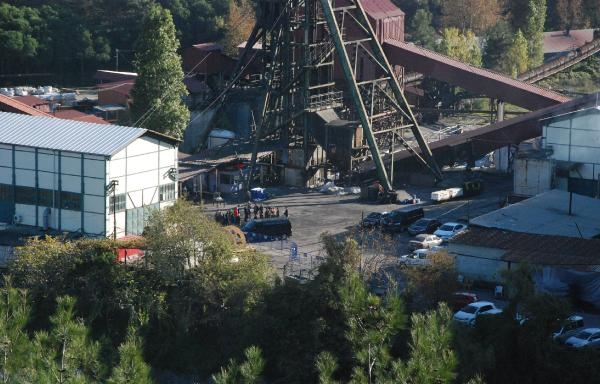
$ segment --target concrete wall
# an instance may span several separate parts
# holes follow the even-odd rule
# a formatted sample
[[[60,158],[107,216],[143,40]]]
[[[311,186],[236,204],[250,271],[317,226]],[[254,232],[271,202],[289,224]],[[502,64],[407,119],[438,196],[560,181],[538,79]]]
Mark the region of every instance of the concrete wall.
[[[478,281],[493,282],[497,282],[501,281],[501,272],[508,268],[508,263],[500,260],[505,251],[500,249],[477,247],[454,243],[450,243],[448,251],[455,256],[457,272],[467,278]]]
[[[552,187],[553,161],[549,159],[539,159],[517,158],[514,162],[514,171],[513,175],[514,181],[514,194],[533,196],[543,192],[549,191]]]

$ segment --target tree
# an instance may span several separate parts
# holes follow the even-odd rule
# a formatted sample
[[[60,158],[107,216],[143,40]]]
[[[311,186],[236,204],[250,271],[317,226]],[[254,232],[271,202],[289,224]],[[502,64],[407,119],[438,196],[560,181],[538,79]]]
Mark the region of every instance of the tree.
[[[583,27],[587,24],[584,15],[583,0],[556,0],[555,9],[560,24],[560,28],[567,31]]]
[[[418,9],[415,14],[410,24],[411,28],[411,34],[412,40],[416,43],[421,45],[432,50],[435,46],[435,41],[436,35],[435,30],[432,25],[432,14],[426,9]]]
[[[237,57],[237,46],[247,40],[250,35],[256,19],[253,7],[250,0],[231,0],[229,3],[229,11],[224,25],[225,33],[223,39],[224,52],[233,57]]]
[[[381,298],[368,292],[364,283],[356,272],[350,272],[340,287],[340,299],[343,312],[346,318],[348,329],[346,335],[352,346],[355,362],[352,372],[352,381],[357,382],[383,382],[390,377],[390,365],[392,361],[391,350],[396,334],[405,327],[406,320],[403,303],[393,287],[390,288],[385,298]]]
[[[1,381],[4,383],[16,383],[24,381],[23,373],[26,369],[29,355],[31,352],[31,344],[25,331],[24,330],[30,315],[30,310],[25,291],[13,288],[9,278],[5,278],[5,286],[0,289],[0,359]]]
[[[488,30],[485,39],[485,44],[482,59],[484,68],[493,69],[499,71],[503,70],[504,61],[508,50],[513,41],[514,35],[510,28],[510,26],[507,22],[503,20]]]
[[[34,373],[36,382],[45,383],[87,383],[98,382],[102,376],[104,368],[99,358],[99,344],[90,340],[88,335],[89,331],[81,319],[76,319],[74,313],[75,299],[67,296],[62,296],[57,299],[57,306],[56,313],[50,318],[51,328],[49,332],[43,331],[36,332],[34,339],[34,347],[35,351],[34,362],[36,368]]]
[[[215,384],[237,384],[241,383],[246,384],[257,384],[262,382],[261,377],[265,364],[260,347],[252,346],[243,351],[246,359],[242,364],[238,364],[235,360],[231,359],[226,369],[221,367],[221,371],[217,374],[213,375],[212,378]]]
[[[469,30],[477,34],[482,34],[489,28],[498,22],[501,12],[500,5],[498,0],[443,0],[441,3],[443,26],[446,28],[457,28],[463,33]]]
[[[179,44],[170,12],[157,5],[153,5],[148,12],[144,21],[141,35],[136,46],[135,64],[138,75],[132,91],[133,104],[131,110],[135,125],[142,126],[180,139],[189,121],[189,111],[183,103],[182,98],[187,92],[183,83],[184,76],[181,65],[181,59],[177,52]]]
[[[411,327],[410,358],[406,363],[395,362],[395,368],[401,378],[397,382],[419,384],[424,383],[451,383],[455,380],[458,360],[452,346],[453,336],[452,325],[452,313],[446,304],[442,303],[437,309],[423,314],[414,312],[411,318]]]
[[[154,382],[151,376],[150,368],[143,358],[142,354],[140,337],[136,335],[136,331],[132,328],[130,328],[125,342],[119,346],[119,364],[113,368],[112,374],[107,381],[108,384],[151,384]]]
[[[518,30],[514,37],[512,43],[507,50],[505,59],[501,67],[505,73],[507,73],[514,77],[516,77],[527,70],[528,64],[528,44],[523,34]]]
[[[447,28],[442,31],[442,39],[437,48],[437,51],[447,56],[475,66],[481,66],[481,53],[475,36],[473,32],[469,30],[462,32],[456,28]]]
[[[513,0],[511,10],[511,22],[514,31],[521,30],[525,39],[528,44],[528,68],[536,67],[542,64],[543,60],[543,38],[544,26],[546,18],[546,0]]]

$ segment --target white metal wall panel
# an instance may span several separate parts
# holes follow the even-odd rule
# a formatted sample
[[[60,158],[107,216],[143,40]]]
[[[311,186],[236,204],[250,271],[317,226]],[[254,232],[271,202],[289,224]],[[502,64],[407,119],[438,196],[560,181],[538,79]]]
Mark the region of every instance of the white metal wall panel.
[[[87,194],[83,197],[84,203],[85,214],[84,216],[91,212],[99,213],[104,214],[106,201],[105,197],[101,196],[92,196]]]
[[[61,212],[61,230],[66,231],[81,231],[81,212],[77,211],[66,210],[62,209]]]
[[[158,152],[154,151],[156,152],[130,156],[127,159],[127,174],[129,175],[136,174],[141,172],[156,171],[158,167]]]
[[[57,183],[55,177],[54,177],[56,174],[49,172],[38,172],[38,180],[39,188],[48,189],[57,189]]]
[[[105,187],[103,179],[99,179],[87,177],[85,177],[84,180],[84,186],[85,192],[86,194],[99,195],[104,196]]]
[[[0,165],[5,166],[12,166],[12,148],[4,148],[7,146],[4,146],[0,147]]]
[[[25,225],[29,225],[31,226],[35,225],[35,206],[29,205],[19,204],[15,204],[15,215],[21,216],[21,224]]]
[[[597,130],[600,123],[600,117],[598,114],[588,113],[590,114],[580,115],[574,118],[573,119],[572,127],[582,128],[587,129],[592,129],[596,128]]]
[[[121,158],[123,159],[119,159],[115,160],[111,159],[108,164],[109,164],[109,179],[112,179],[124,176],[126,175],[126,158]]]
[[[158,187],[154,186],[156,187],[147,188],[142,191],[143,193],[143,201],[144,205],[148,205],[158,203],[159,201],[159,192]]]
[[[104,214],[97,214],[86,212],[84,216],[84,224],[86,233],[89,233],[97,235],[105,235],[105,218]]]
[[[173,148],[169,150],[161,150],[160,155],[160,162],[159,166],[162,168],[166,168],[175,167],[177,161],[176,156],[176,152]]]
[[[0,183],[7,184],[12,184],[12,167],[3,167],[0,162]]]
[[[127,193],[127,209],[139,208],[139,207],[143,206],[143,192],[142,190],[138,190],[136,191],[131,191]]]
[[[61,156],[61,171],[63,174],[76,175],[81,175],[81,156],[65,155],[64,152]]]
[[[147,188],[152,186],[156,186],[158,182],[158,177],[157,170],[155,169],[151,171],[129,175],[127,178],[127,190],[130,192]]]
[[[566,145],[553,144],[552,147],[553,152],[552,157],[552,158],[556,160],[569,161],[569,147],[570,146]]]
[[[144,154],[151,153],[156,153],[159,151],[158,142],[157,140],[146,137],[141,137],[134,141],[126,147],[128,157],[132,157]]]
[[[571,124],[571,119],[567,118],[563,120],[558,121],[560,120],[552,121],[551,124],[549,126],[553,127],[557,127],[570,128]]]
[[[547,127],[545,134],[546,140],[547,145],[553,145],[556,143],[561,144],[565,144],[565,145],[569,143],[569,129]]]
[[[570,174],[571,177],[589,179],[594,180],[592,179],[596,179],[596,175],[594,171],[594,164],[581,164],[577,169],[577,171],[571,171]],[[600,158],[597,160],[600,161]]]
[[[44,153],[46,152],[38,151],[38,170],[50,172],[56,172],[58,169],[58,158],[52,154]]]
[[[35,152],[31,149],[26,149],[21,147],[17,147],[15,151],[15,163],[17,168],[28,169],[35,169]]]
[[[61,187],[62,191],[66,191],[70,192],[81,193],[81,182],[82,184],[81,176],[74,176],[63,174],[61,177]]]
[[[15,172],[16,181],[15,185],[22,186],[35,187],[35,171],[31,170],[16,169]]]
[[[587,163],[591,163],[600,162],[600,148],[596,147],[597,148],[591,147],[571,147],[571,151],[570,160],[576,162]]]
[[[91,176],[95,177],[104,178],[106,171],[106,164],[103,158],[91,158],[89,155],[84,158],[84,174],[87,176]]]
[[[573,129],[571,136],[571,145],[574,146],[596,147],[600,147],[600,132],[592,130]],[[592,159],[595,160],[600,160],[598,159]]]

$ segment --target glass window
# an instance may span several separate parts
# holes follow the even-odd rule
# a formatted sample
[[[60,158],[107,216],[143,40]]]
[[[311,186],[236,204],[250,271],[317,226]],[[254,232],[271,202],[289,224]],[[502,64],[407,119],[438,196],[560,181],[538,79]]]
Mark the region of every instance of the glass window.
[[[175,200],[175,185],[176,184],[172,183],[170,184],[160,185],[160,201],[168,201]]]
[[[12,185],[6,184],[0,184],[0,201],[12,201],[13,196],[12,191]]]
[[[115,196],[110,196],[109,205],[109,213],[119,212],[121,211],[125,211],[126,207],[126,194],[119,194]]]
[[[63,191],[60,193],[61,203],[61,209],[80,211],[82,207],[82,202],[81,193],[76,193]]]
[[[43,206],[52,207],[56,205],[54,204],[53,203],[53,198],[55,195],[53,190],[45,189],[39,189],[38,192],[38,205]]]
[[[15,203],[25,204],[36,205],[36,189],[33,187],[15,186]]]

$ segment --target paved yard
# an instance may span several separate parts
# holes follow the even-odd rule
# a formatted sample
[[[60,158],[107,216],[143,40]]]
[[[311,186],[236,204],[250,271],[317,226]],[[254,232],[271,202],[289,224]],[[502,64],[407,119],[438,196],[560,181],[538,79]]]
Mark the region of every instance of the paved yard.
[[[366,255],[376,252],[370,245],[380,246],[382,252],[392,257],[406,253],[406,247],[409,237],[406,233],[395,235],[393,239],[383,243],[378,236],[357,234],[358,230],[357,226],[362,216],[374,211],[383,212],[392,210],[403,206],[398,204],[371,204],[361,201],[357,195],[331,195],[300,188],[276,188],[274,197],[264,202],[265,206],[279,207],[281,214],[287,206],[294,236],[284,241],[265,242],[252,244],[258,249],[270,255],[274,266],[281,274],[286,265],[286,272],[307,274],[325,256],[320,241],[321,234],[327,232],[342,238],[349,235],[353,235],[365,240],[364,251]],[[491,174],[483,174],[485,189],[483,194],[472,198],[453,201],[440,204],[433,204],[428,200],[430,192],[440,188],[431,188],[407,186],[398,191],[400,200],[413,196],[421,198],[426,217],[439,218],[442,222],[468,219],[499,208],[501,203],[512,188],[512,175]],[[298,262],[290,262],[292,242],[297,246]],[[214,212],[216,208],[208,204],[207,211]],[[225,208],[234,207],[226,204]]]

